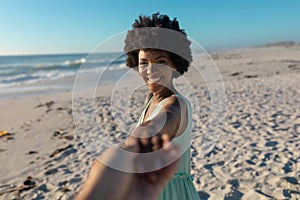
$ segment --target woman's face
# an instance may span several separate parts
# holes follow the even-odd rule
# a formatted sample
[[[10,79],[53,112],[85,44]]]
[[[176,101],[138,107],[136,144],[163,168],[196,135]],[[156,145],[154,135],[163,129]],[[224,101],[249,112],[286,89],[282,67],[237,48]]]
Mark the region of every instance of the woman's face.
[[[148,89],[152,92],[156,93],[161,91],[165,88],[169,88],[171,86],[173,77],[173,73],[176,69],[171,60],[168,52],[159,50],[154,50],[148,49],[150,50],[140,50],[139,53],[139,64],[138,69],[140,75],[143,79],[147,85]]]

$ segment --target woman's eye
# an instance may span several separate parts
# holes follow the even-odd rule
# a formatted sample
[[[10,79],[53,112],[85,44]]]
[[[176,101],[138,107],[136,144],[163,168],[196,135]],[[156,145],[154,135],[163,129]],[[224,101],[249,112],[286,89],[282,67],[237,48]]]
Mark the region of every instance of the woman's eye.
[[[148,64],[145,62],[140,62],[139,64],[140,66],[144,66]]]
[[[165,60],[161,60],[156,63],[160,64],[166,64],[166,61]]]

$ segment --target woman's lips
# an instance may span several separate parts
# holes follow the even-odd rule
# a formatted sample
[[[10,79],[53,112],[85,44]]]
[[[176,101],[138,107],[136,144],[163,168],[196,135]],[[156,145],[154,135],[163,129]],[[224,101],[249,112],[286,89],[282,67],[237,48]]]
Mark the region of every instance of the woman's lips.
[[[153,77],[148,77],[147,83],[148,82],[149,83],[155,83],[159,82],[162,78],[163,77],[157,76]]]

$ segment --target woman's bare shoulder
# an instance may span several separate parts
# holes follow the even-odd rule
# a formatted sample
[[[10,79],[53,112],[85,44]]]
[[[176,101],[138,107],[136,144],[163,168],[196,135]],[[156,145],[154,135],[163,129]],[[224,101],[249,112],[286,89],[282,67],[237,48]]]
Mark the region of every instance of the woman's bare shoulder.
[[[176,124],[176,127],[172,135],[171,136],[172,138],[177,136],[181,134],[186,128],[187,124],[187,114],[187,105],[184,99],[179,95],[172,95],[166,99],[166,101],[163,105],[165,112],[169,113],[168,114],[168,117],[170,117],[170,121],[172,125]]]
[[[176,109],[186,110],[187,108],[187,106],[185,100],[179,95],[172,95],[170,96],[166,99],[164,104],[163,105],[164,109],[169,109],[173,110],[171,109],[175,109],[178,110]]]

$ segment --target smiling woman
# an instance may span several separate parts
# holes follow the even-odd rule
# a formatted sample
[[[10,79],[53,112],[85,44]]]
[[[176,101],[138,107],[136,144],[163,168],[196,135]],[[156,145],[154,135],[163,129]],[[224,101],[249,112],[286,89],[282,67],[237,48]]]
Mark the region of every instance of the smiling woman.
[[[189,65],[192,60],[190,47],[190,42],[187,38],[185,32],[179,26],[179,22],[175,19],[171,20],[167,15],[161,15],[158,12],[150,17],[144,16],[140,16],[133,25],[133,30],[128,32],[125,42],[125,50],[127,53],[127,66],[131,68],[135,68],[147,86],[149,93],[146,98],[145,103],[145,107],[139,120],[137,128],[133,131],[132,136],[143,136],[142,141],[146,144],[151,144],[151,141],[158,140],[162,134],[167,134],[176,143],[182,147],[182,153],[177,171],[173,176],[162,192],[159,197],[160,200],[195,200],[199,199],[198,195],[193,184],[193,179],[190,173],[190,148],[192,125],[192,110],[189,101],[178,92],[174,86],[173,82],[174,78],[178,77],[188,70]],[[180,32],[178,40],[174,41],[174,38],[170,38],[163,34],[158,35],[155,28],[153,32],[145,30],[144,34],[129,35],[138,29],[140,29],[152,27],[164,30],[168,29],[174,32]],[[175,44],[176,53],[158,48],[135,48],[135,46],[147,46],[149,40],[165,44],[165,49],[169,49]],[[157,151],[156,147],[152,145],[152,151]],[[156,39],[159,37],[163,38],[163,40]],[[176,51],[180,52],[179,56]],[[156,46],[151,44],[149,46]],[[135,49],[130,51],[129,49]]]

